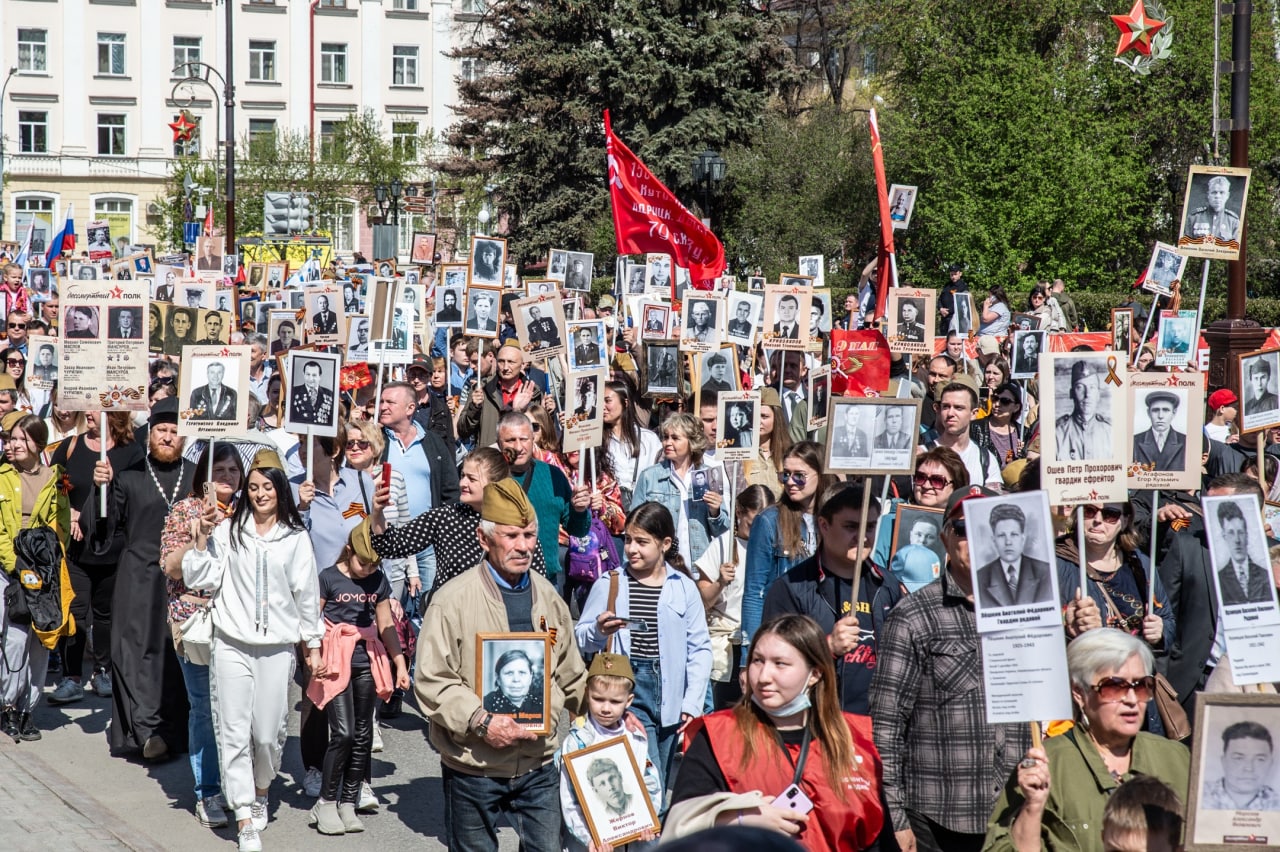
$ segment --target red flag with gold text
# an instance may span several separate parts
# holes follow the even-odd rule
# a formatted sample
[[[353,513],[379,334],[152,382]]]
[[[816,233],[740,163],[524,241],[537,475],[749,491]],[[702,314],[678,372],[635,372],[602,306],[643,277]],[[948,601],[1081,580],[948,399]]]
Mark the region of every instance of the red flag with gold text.
[[[836,396],[878,396],[886,392],[889,386],[890,366],[890,354],[888,342],[878,329],[852,330],[833,329],[831,333],[831,395]]]

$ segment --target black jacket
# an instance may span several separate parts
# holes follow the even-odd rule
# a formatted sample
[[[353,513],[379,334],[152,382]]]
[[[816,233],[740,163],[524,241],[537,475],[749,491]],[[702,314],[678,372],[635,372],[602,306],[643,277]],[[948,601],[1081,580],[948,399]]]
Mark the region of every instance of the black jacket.
[[[448,446],[453,444],[456,439],[452,415],[445,400],[433,392],[428,392],[428,403],[419,403],[413,415],[413,419],[426,430],[434,433],[444,440]]]

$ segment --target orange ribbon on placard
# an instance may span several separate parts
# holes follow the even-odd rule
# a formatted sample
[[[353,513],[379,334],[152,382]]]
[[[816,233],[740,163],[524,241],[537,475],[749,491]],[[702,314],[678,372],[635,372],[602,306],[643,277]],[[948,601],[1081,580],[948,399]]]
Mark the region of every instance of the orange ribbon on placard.
[[[1113,356],[1109,356],[1107,361],[1109,373],[1105,380],[1106,383],[1112,383],[1119,387],[1123,384],[1116,372],[1117,358]]]

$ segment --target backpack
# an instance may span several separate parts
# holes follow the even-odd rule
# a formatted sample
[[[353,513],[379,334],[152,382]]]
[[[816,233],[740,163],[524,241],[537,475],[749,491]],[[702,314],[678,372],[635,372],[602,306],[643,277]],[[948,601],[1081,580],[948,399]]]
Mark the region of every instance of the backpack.
[[[615,548],[613,538],[600,518],[593,514],[589,531],[586,536],[578,537],[570,535],[566,565],[568,578],[588,583],[592,582],[608,572],[621,567],[621,561]]]
[[[16,562],[15,572],[4,592],[7,620],[17,624],[28,625],[45,648],[53,649],[61,637],[75,634],[75,621],[68,610],[73,596],[62,548],[55,531],[48,527],[34,527],[20,531],[14,543]]]

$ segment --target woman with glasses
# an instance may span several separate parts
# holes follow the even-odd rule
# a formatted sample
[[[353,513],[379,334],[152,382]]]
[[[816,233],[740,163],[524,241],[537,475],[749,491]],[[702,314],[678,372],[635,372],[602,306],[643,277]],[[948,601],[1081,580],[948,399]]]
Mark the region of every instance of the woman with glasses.
[[[1021,427],[1019,421],[1022,410],[1022,396],[1020,388],[1014,383],[1006,381],[994,389],[991,396],[991,413],[986,417],[976,421],[970,435],[980,447],[985,447],[996,459],[1001,468],[1022,455],[1024,447],[1021,437]]]
[[[1047,282],[1043,282],[1033,287],[1029,294],[1027,311],[1032,315],[1038,317],[1040,321],[1039,328],[1051,332],[1060,332],[1068,330],[1065,316],[1057,302],[1049,293]]]
[[[383,430],[373,421],[351,420],[345,424],[345,442],[342,447],[344,465],[337,476],[344,484],[354,486],[352,493],[369,515],[374,511],[374,493],[381,484],[381,466],[379,462],[386,445]],[[422,590],[416,559],[390,557],[384,554],[381,569],[392,584],[394,600],[401,601],[406,587],[414,597]],[[390,482],[390,502],[382,511],[386,522],[391,525],[407,524],[412,517],[409,508],[406,484],[401,472],[393,469]],[[342,530],[341,538],[344,545],[350,530],[357,524],[353,523]],[[338,505],[344,512],[349,503],[338,500]],[[416,550],[406,556],[417,554]]]
[[[748,643],[761,621],[765,596],[770,586],[789,569],[813,555],[817,546],[817,520],[819,497],[840,479],[824,472],[823,448],[813,441],[802,441],[792,446],[784,456],[778,478],[784,489],[780,501],[759,514],[751,526],[745,570],[742,610],[742,638],[744,645]]]
[[[889,567],[893,541],[893,534],[898,506],[904,504],[943,511],[954,490],[968,488],[970,482],[968,470],[960,456],[950,448],[938,446],[923,453],[917,457],[915,472],[912,477],[911,499],[892,498],[882,507],[872,561],[877,566]]]
[[[1068,645],[1067,657],[1075,720],[1073,729],[1048,739],[1041,748],[1031,747],[1012,774],[990,817],[984,850],[991,852],[1056,849],[1102,852],[1103,810],[1113,791],[1137,776],[1155,777],[1172,787],[1185,802],[1191,761],[1185,745],[1141,731],[1145,706],[1155,694],[1154,659],[1147,644],[1123,631],[1105,628],[1088,632]]]

